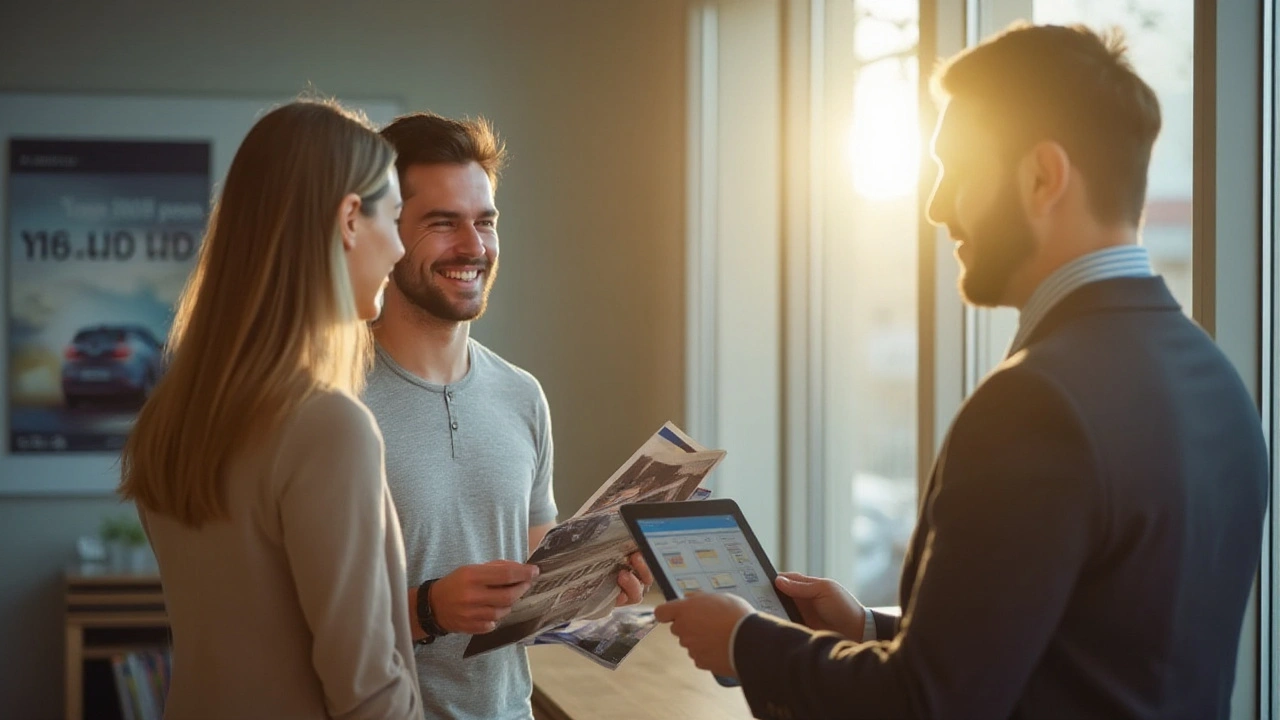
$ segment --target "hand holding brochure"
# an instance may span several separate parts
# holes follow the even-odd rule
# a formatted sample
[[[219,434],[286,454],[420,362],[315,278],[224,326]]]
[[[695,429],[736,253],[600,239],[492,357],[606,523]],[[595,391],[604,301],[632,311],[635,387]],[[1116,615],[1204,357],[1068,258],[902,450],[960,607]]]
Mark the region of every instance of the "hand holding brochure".
[[[529,638],[575,619],[605,617],[613,608],[618,591],[617,572],[628,567],[628,556],[638,548],[616,509],[625,503],[685,501],[694,495],[705,478],[725,456],[724,451],[704,449],[669,421],[603,484],[573,517],[550,530],[526,562],[539,566],[540,573],[533,585],[491,633],[473,636],[464,653],[464,658]]]

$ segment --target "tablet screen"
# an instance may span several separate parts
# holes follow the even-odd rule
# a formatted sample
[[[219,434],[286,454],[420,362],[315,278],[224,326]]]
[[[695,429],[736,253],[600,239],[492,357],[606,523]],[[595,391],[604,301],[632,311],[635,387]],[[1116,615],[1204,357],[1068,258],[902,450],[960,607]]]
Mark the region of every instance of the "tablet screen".
[[[786,618],[787,614],[768,576],[752,552],[751,547],[734,517],[728,514],[699,516],[637,519],[636,524],[650,546],[662,572],[675,592],[681,597],[700,592],[723,592],[740,596],[758,610]]]

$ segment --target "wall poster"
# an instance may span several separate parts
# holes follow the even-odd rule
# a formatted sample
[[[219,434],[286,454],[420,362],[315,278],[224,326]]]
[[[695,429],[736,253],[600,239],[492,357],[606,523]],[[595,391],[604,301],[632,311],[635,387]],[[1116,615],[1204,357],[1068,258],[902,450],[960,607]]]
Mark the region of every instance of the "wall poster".
[[[0,496],[112,495],[120,481],[119,449],[133,426],[140,401],[165,369],[155,346],[167,340],[174,303],[194,266],[212,202],[246,132],[269,110],[295,97],[238,97],[0,92],[0,340],[0,388]],[[347,107],[363,111],[375,126],[383,126],[405,109],[396,99],[340,98]]]
[[[8,258],[8,421],[10,454],[119,451],[137,412],[164,370],[163,348],[176,301],[194,263],[209,210],[211,191],[211,148],[209,142],[15,137],[8,140],[7,216]]]

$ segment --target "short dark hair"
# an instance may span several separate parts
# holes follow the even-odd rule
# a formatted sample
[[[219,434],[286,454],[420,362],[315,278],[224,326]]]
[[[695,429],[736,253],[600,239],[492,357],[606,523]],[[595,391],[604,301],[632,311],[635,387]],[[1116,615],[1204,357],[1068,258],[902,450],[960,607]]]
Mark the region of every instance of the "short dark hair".
[[[489,122],[482,117],[459,120],[450,119],[431,112],[419,112],[398,117],[381,130],[381,135],[395,147],[397,156],[395,165],[403,187],[404,172],[408,167],[421,164],[465,164],[476,161],[485,172],[495,188],[506,158],[505,145],[497,136]]]
[[[1124,36],[1117,28],[1100,34],[1084,26],[1031,25],[1020,22],[939,66],[932,79],[935,95],[974,108],[985,126],[995,130],[1009,161],[1015,159],[1039,141],[1058,141],[1085,179],[1091,208],[1101,221],[1139,223],[1144,205],[1151,150],[1162,124],[1159,103],[1154,91],[1137,75],[1127,58]]]

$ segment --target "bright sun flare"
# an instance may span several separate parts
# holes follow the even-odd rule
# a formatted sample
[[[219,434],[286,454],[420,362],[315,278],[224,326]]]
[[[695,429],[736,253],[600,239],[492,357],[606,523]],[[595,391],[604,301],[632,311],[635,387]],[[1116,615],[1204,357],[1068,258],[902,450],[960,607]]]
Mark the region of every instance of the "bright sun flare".
[[[892,62],[879,62],[866,67],[859,73],[854,92],[854,112],[846,146],[846,157],[852,172],[854,190],[863,197],[874,200],[888,200],[906,196],[916,191],[920,161],[920,140],[915,82],[905,77]]]

